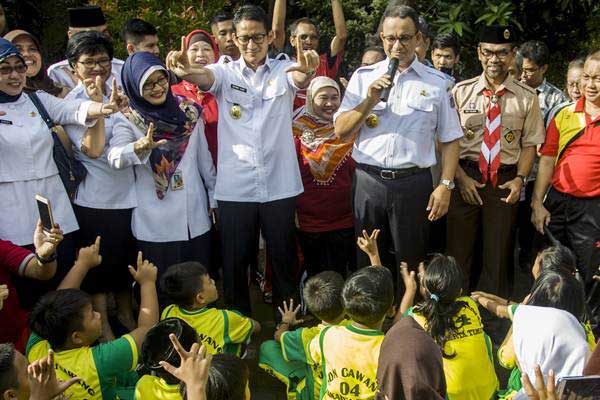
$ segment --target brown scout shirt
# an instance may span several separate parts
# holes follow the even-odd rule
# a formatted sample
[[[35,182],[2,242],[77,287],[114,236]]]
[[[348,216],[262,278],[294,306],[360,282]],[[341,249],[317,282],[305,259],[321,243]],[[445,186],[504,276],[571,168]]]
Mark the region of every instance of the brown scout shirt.
[[[498,89],[506,88],[505,94],[500,97],[501,116],[501,164],[508,165],[518,164],[521,148],[538,145],[543,143],[545,138],[545,131],[536,91],[509,76]],[[453,94],[464,135],[460,141],[461,145],[460,158],[478,162],[482,144],[486,113],[486,109],[489,99],[483,95],[483,89],[490,88],[483,73],[479,76],[456,84],[453,90]]]

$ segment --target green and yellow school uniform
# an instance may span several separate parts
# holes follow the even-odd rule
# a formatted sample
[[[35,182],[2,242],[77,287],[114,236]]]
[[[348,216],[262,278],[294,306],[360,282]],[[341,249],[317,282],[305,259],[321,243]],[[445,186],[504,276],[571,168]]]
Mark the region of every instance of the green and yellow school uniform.
[[[494,397],[499,385],[497,377],[495,373],[491,341],[484,331],[482,321],[476,304],[470,297],[461,297],[456,300],[466,303],[454,318],[455,325],[457,329],[455,334],[448,338],[443,351],[447,354],[455,356],[451,358],[443,358],[444,373],[446,378],[448,399],[473,400],[486,400]],[[422,315],[415,313],[414,308],[408,313],[427,331],[427,321]]]
[[[98,400],[129,399],[133,398],[133,388],[138,375],[134,371],[138,362],[137,346],[132,336],[125,335],[118,339],[91,347],[84,347],[62,351],[55,351],[54,360],[57,378],[65,381],[76,376],[81,380],[67,389],[66,394],[72,394],[72,399],[81,400]],[[50,346],[49,342],[33,333],[30,337],[26,350],[28,361],[32,362],[47,356]]]
[[[359,400],[374,399],[378,389],[376,378],[379,354],[384,335],[382,331],[367,329],[361,329],[349,324],[349,326],[335,326],[327,327],[321,331],[319,335],[310,342],[309,353],[312,363],[321,364],[323,378],[327,381],[322,383],[320,392],[319,399],[336,399]]]
[[[135,400],[184,400],[180,392],[180,384],[172,385],[169,384],[162,379],[158,377],[150,375],[144,375],[139,380],[135,388]]]
[[[252,320],[235,311],[223,310],[212,308],[203,308],[199,310],[190,311],[173,304],[167,307],[162,313],[161,320],[173,317],[179,318],[185,321],[196,330],[199,336],[199,341],[206,346],[207,351],[211,354],[219,354],[224,353],[241,356],[241,345],[249,343],[253,329],[253,324]]]
[[[313,338],[317,337],[323,329],[329,325],[319,324],[318,326],[302,328],[284,332],[280,338],[280,343],[273,341],[267,341],[262,344],[259,355],[259,366],[285,384],[287,389],[287,400],[311,400],[318,399],[322,380],[322,369],[320,365],[312,362],[309,351],[309,345]],[[338,325],[345,326],[350,324],[350,320],[344,320]]]

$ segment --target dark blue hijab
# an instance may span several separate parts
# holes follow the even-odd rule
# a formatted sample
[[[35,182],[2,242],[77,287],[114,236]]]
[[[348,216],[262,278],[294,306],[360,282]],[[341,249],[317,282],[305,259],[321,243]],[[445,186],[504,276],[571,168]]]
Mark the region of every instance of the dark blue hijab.
[[[166,99],[162,105],[153,105],[146,101],[141,94],[141,79],[148,70],[153,67],[161,67],[167,73],[166,68],[160,59],[151,53],[145,52],[136,52],[128,57],[124,64],[121,75],[122,85],[125,93],[129,100],[129,106],[139,114],[144,119],[147,124],[153,122],[156,128],[156,132],[164,132],[181,133],[185,132],[186,117],[185,113],[180,109],[179,103],[171,91],[169,86]]]
[[[13,56],[17,56],[24,62],[21,54],[17,48],[9,41],[3,38],[0,38],[0,62],[2,62],[8,58]],[[14,96],[9,95],[1,91],[0,92],[0,103],[7,103],[17,101],[21,94]]]

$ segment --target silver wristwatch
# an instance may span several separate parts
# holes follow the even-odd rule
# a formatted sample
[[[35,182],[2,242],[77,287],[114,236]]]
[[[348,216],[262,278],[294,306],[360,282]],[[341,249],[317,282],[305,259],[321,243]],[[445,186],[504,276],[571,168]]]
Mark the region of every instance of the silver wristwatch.
[[[452,190],[455,188],[455,184],[454,181],[446,179],[442,179],[439,181],[439,185],[441,185],[445,186],[448,190]]]

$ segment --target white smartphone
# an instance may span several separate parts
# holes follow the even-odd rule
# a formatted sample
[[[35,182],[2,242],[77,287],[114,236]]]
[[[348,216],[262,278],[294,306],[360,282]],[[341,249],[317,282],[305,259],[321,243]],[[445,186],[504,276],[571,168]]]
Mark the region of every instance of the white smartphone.
[[[35,197],[41,222],[42,222],[43,230],[48,233],[52,230],[55,225],[54,223],[51,205],[50,200],[36,193]]]

